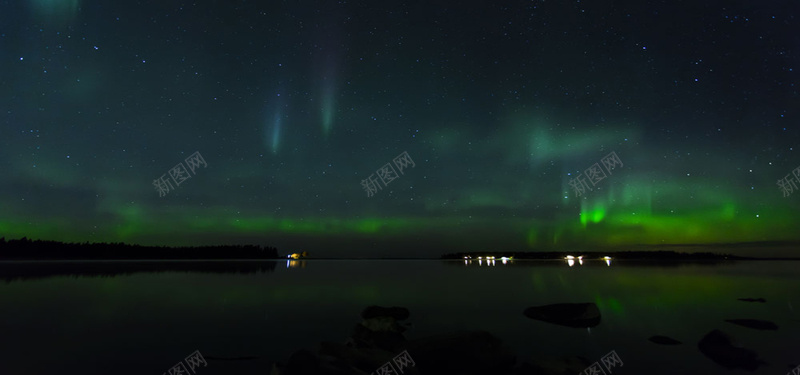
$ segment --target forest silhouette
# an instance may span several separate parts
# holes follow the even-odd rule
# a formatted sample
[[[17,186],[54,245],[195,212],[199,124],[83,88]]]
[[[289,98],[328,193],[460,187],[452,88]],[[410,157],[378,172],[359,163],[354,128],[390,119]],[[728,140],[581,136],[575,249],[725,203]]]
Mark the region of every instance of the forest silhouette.
[[[53,241],[31,240],[25,237],[15,240],[7,241],[4,236],[0,241],[0,260],[149,260],[232,259],[278,259],[278,248],[253,245],[229,245],[190,247],[165,247],[132,245],[121,243],[68,243]]]

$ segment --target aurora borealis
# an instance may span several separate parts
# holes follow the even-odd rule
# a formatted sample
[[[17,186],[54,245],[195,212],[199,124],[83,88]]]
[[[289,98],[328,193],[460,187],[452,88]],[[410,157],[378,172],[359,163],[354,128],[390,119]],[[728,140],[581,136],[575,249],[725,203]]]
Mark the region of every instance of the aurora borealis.
[[[118,242],[159,245],[265,244],[285,253],[304,250],[316,256],[433,257],[450,251],[510,250],[650,244],[697,244],[800,240],[800,191],[785,197],[775,183],[800,165],[798,153],[800,40],[798,8],[788,1],[750,3],[669,1],[369,2],[292,1],[94,2],[82,0],[0,1],[0,236],[76,242]],[[152,181],[198,150],[209,166],[162,198],[152,186]],[[576,198],[568,181],[613,150],[625,164],[584,195]],[[402,152],[408,152],[416,166],[369,198],[359,183]]]

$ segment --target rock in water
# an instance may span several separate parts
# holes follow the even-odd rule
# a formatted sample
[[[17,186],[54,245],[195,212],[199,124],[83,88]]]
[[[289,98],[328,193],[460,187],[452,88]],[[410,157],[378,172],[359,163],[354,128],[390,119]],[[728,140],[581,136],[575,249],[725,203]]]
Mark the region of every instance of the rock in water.
[[[669,337],[665,336],[656,335],[649,338],[649,342],[650,341],[657,344],[664,345],[679,345],[683,343]]]
[[[386,362],[391,361],[396,354],[391,352],[385,351],[380,349],[362,348],[351,347],[344,344],[331,342],[321,342],[319,353],[322,355],[330,356],[338,359],[352,367],[367,373],[373,372],[380,367]]]
[[[410,315],[409,309],[402,307],[388,307],[374,306],[370,306],[362,310],[361,317],[366,320],[376,318],[386,317],[390,317],[397,321],[408,319]]]
[[[363,326],[374,332],[394,332],[401,333],[405,331],[405,328],[399,325],[394,318],[390,317],[375,317],[373,318],[365,319],[362,323]]]
[[[307,350],[300,350],[291,355],[286,366],[281,366],[278,364],[274,364],[269,375],[368,375],[370,372],[363,371],[350,365],[342,359],[329,355],[317,355]],[[419,375],[415,373],[409,373],[409,375]]]
[[[529,318],[565,326],[580,328],[593,327],[599,325],[601,318],[600,311],[595,303],[561,303],[527,308],[524,312],[524,315]]]
[[[731,323],[754,329],[761,330],[776,330],[779,328],[775,323],[768,321],[752,319],[728,319],[724,321]]]
[[[395,351],[405,343],[406,339],[402,333],[390,331],[373,331],[367,327],[363,322],[355,325],[352,331],[351,338],[356,347],[373,348],[378,348],[392,352]]]
[[[738,298],[739,301],[751,302],[755,302],[766,303],[766,300],[763,298]]]
[[[369,306],[362,311],[361,315],[364,320],[359,324],[354,327],[351,337],[353,342],[359,347],[378,348],[389,351],[394,351],[402,345],[406,340],[402,333],[407,329],[396,322],[399,320],[406,320],[410,315],[408,309],[401,307],[391,307]]]
[[[761,365],[766,363],[758,359],[757,353],[751,350],[735,346],[732,338],[723,332],[718,330],[713,330],[704,336],[698,344],[698,348],[704,355],[720,365],[730,370],[738,368],[750,371],[754,371]]]

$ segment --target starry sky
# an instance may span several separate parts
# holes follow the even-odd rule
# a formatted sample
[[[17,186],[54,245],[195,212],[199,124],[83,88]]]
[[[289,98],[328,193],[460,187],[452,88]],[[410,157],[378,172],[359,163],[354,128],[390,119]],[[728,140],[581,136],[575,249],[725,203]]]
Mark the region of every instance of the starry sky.
[[[0,236],[78,242],[108,241],[155,245],[257,244],[275,246],[283,253],[304,250],[319,257],[417,257],[464,250],[533,251],[538,249],[647,244],[695,244],[800,240],[800,191],[786,194],[775,183],[800,166],[799,133],[800,11],[793,1],[736,2],[669,0],[403,2],[399,1],[170,1],[0,0]],[[206,163],[167,193],[159,194],[153,182],[198,151]],[[580,195],[572,186],[584,172],[613,151],[622,163]],[[404,151],[415,162],[371,194],[361,185]]]

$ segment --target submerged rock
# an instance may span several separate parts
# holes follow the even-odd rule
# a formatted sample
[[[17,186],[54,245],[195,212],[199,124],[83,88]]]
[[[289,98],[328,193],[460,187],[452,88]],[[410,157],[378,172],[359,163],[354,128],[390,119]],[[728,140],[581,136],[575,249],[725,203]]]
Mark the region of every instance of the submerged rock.
[[[340,359],[329,355],[323,355],[319,356],[307,350],[299,350],[291,355],[285,367],[274,363],[269,375],[366,375],[370,373],[353,367]]]
[[[525,316],[532,319],[539,320],[555,324],[572,327],[579,328],[593,327],[599,325],[601,318],[600,311],[595,303],[561,303],[559,304],[554,304],[527,308],[524,312]]]
[[[351,336],[351,340],[355,345],[356,347],[367,348],[376,348],[392,352],[395,351],[403,345],[406,341],[406,339],[402,333],[388,330],[383,330],[373,331],[363,323],[354,325]]]
[[[377,348],[392,352],[395,351],[405,343],[406,339],[403,334],[405,328],[398,324],[394,317],[388,316],[379,316],[372,314],[362,314],[362,316],[369,316],[360,323],[354,326],[351,335],[351,341],[356,347]]]
[[[734,369],[739,368],[750,371],[754,371],[761,365],[766,363],[759,359],[755,351],[736,346],[733,339],[725,333],[719,330],[713,330],[704,336],[698,344],[698,348],[704,355],[720,365],[728,369]]]
[[[390,317],[396,320],[404,320],[409,318],[410,314],[409,309],[402,307],[388,307],[374,306],[374,305],[366,308],[361,312],[361,317],[366,320],[375,318],[386,317]]]
[[[681,342],[666,336],[656,335],[651,337],[650,336],[649,341],[650,341],[657,344],[664,345],[679,345],[683,343]]]
[[[779,328],[775,323],[768,321],[752,319],[728,319],[724,321],[746,327],[759,330],[776,330]]]
[[[366,373],[373,373],[387,362],[391,362],[398,353],[391,352],[380,349],[364,348],[354,348],[341,343],[325,342],[321,342],[319,351],[321,355],[326,355],[344,362],[348,367],[353,368]],[[418,374],[417,370],[413,368],[406,368],[403,375],[414,375]]]
[[[395,319],[391,317],[374,317],[376,318],[365,319],[361,324],[365,327],[371,331],[376,332],[392,332],[401,333],[405,331],[405,327],[400,326]]]
[[[378,348],[388,351],[393,352],[400,348],[406,340],[402,333],[407,329],[401,325],[396,321],[407,319],[410,315],[408,309],[401,307],[390,307],[370,306],[362,311],[361,315],[364,320],[360,323],[355,325],[352,331],[351,340],[357,347]]]
[[[457,375],[572,375],[582,372],[592,364],[584,358],[574,357],[560,359],[548,357],[535,359],[531,362],[516,366],[517,359],[514,351],[489,332],[481,331],[471,331],[450,333],[409,340],[404,337],[397,325],[397,320],[409,318],[408,310],[403,308],[386,308],[371,306],[362,312],[363,322],[356,325],[352,336],[343,343],[331,342],[320,342],[318,353],[302,350],[292,353],[286,366],[274,363],[270,375],[364,375],[377,373],[381,367],[393,362],[403,351],[407,351],[407,362],[402,370],[402,375],[438,374]],[[594,304],[561,304],[531,308],[530,315],[562,313],[561,320],[567,319],[569,324],[589,320],[599,321],[599,311]]]
[[[763,298],[738,298],[739,301],[751,302],[755,302],[766,303],[766,300]]]

